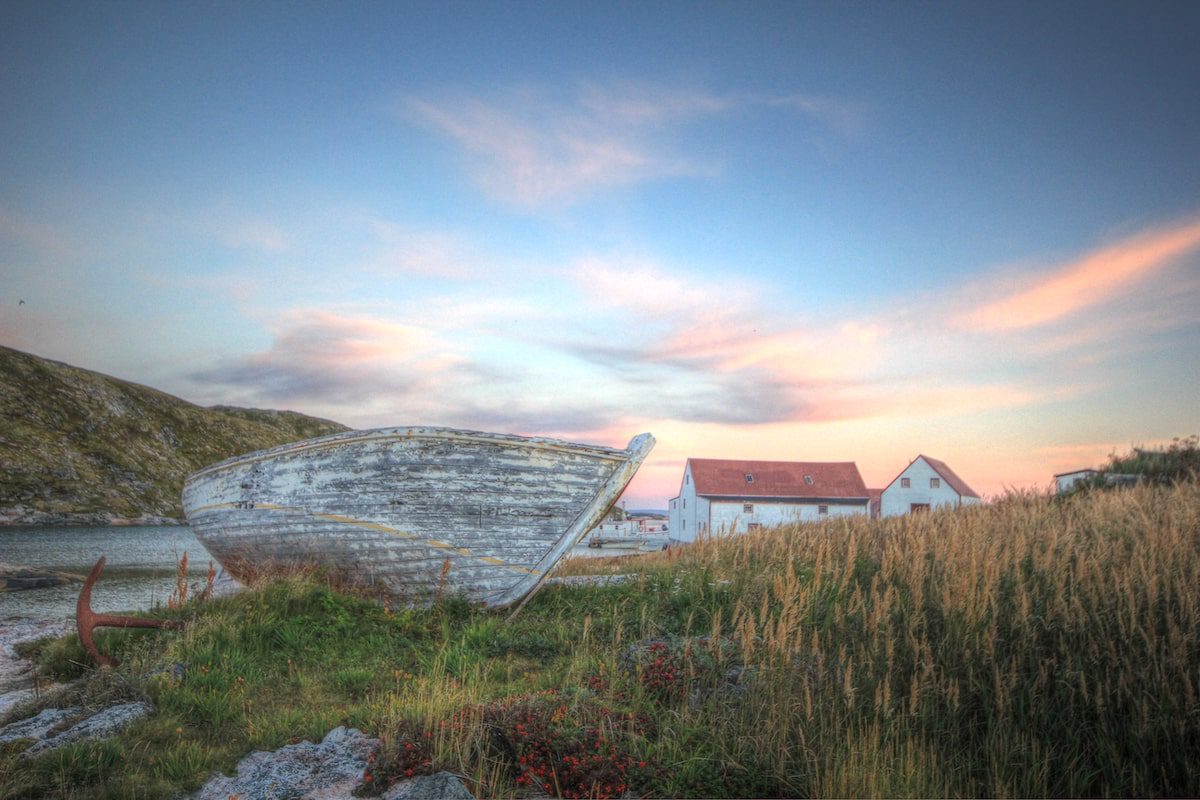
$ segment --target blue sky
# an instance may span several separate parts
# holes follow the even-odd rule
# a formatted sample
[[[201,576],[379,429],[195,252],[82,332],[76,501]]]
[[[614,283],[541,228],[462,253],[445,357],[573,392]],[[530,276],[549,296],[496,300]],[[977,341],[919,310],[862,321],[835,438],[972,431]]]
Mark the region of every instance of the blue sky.
[[[658,504],[674,493],[686,456],[857,461],[869,484],[883,484],[920,451],[946,460],[981,492],[1045,484],[1053,472],[1095,462],[1111,449],[1200,431],[1200,50],[1200,7],[1193,3],[921,4],[96,4],[5,3],[0,19],[0,343],[146,383],[200,402],[294,408],[356,425],[443,424],[620,443],[646,429],[661,442],[631,489],[631,501]]]

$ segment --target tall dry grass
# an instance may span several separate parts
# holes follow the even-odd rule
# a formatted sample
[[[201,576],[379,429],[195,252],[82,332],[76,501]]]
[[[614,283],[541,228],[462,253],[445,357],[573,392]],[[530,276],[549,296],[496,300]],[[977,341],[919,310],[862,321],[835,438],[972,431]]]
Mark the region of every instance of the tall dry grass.
[[[735,639],[758,678],[738,707],[716,711],[707,722],[723,728],[728,760],[772,771],[779,787],[819,795],[1153,796],[1200,793],[1200,485],[1189,483],[1171,487],[1145,487],[1059,499],[1031,494],[1012,496],[992,506],[877,521],[850,518],[698,543],[675,555],[654,556],[648,567],[694,574],[732,600],[732,608],[714,608],[709,634]]]

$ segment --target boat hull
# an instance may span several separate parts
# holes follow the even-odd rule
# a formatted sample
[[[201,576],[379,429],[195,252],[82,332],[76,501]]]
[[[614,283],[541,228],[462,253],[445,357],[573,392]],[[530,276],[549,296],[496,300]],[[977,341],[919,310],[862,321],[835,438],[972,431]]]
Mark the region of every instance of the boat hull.
[[[532,592],[564,554],[604,517],[655,442],[649,434],[637,436],[624,451],[555,440],[439,428],[394,428],[336,434],[230,459],[197,472],[184,485],[183,502],[190,526],[204,545],[235,577],[245,578],[263,570],[296,565],[328,566],[350,580],[417,602],[437,591],[465,593],[471,600],[495,607],[509,606]]]

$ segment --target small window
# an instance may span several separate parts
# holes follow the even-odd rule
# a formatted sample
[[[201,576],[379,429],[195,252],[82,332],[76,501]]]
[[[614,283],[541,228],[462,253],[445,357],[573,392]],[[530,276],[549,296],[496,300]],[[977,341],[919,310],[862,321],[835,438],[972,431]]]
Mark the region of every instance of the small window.
[[[743,513],[750,514],[754,513],[754,505],[751,503],[747,503],[743,505]]]
[[[818,514],[823,515],[827,515],[829,509],[828,505],[818,505]]]
[[[940,478],[930,478],[930,483],[929,481],[930,488],[940,488]]]
[[[754,476],[750,473],[745,473],[745,480],[747,484],[752,484],[754,481]]]
[[[686,509],[686,498],[683,498],[682,501],[682,508]]]
[[[901,478],[901,488],[910,488],[911,482],[909,478],[905,477],[906,478]]]
[[[685,473],[685,484],[689,484],[690,482],[690,478],[689,474]]]
[[[805,484],[810,486],[814,484],[814,480],[812,476],[808,474],[804,475],[804,480]]]

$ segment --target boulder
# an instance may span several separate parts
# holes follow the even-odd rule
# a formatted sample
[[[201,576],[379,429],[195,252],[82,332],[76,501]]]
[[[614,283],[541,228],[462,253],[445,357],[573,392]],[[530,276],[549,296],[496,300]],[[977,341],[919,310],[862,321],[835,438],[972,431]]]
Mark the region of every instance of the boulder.
[[[34,567],[23,566],[0,563],[0,591],[10,591],[53,587],[72,582],[82,582],[85,578],[79,575]]]
[[[473,795],[458,777],[452,773],[443,771],[432,775],[418,776],[393,785],[383,794],[381,800],[475,800]]]
[[[273,752],[257,751],[245,757],[238,763],[235,776],[214,776],[193,796],[194,800],[227,800],[231,796],[267,800],[348,800],[359,783],[368,764],[368,756],[379,747],[379,740],[369,737],[357,730],[341,726],[329,732],[319,744],[304,742],[283,747]]]
[[[56,735],[39,741],[22,754],[27,757],[33,757],[59,747],[79,741],[106,738],[116,734],[135,722],[151,714],[154,708],[145,702],[134,702],[109,707],[85,719]]]
[[[0,744],[25,739],[43,740],[51,730],[65,721],[83,715],[83,709],[78,707],[72,707],[63,709],[52,708],[43,710],[33,717],[13,722],[0,728]]]

